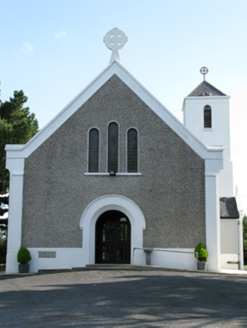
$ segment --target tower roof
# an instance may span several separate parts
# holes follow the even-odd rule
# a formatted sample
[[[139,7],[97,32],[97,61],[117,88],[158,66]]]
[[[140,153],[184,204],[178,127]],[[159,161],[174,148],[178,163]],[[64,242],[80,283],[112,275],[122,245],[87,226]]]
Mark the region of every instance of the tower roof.
[[[216,88],[206,81],[202,81],[188,96],[189,97],[195,97],[212,96],[226,96],[226,94],[225,94]]]

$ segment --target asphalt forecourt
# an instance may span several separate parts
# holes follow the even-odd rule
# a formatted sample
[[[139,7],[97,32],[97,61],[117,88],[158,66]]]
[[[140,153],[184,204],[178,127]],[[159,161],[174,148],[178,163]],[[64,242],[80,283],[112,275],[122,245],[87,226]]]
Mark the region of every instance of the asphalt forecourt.
[[[247,275],[228,275],[222,274],[152,270],[148,271],[126,270],[99,270],[93,271],[55,272],[24,275],[0,275],[0,327],[111,327],[228,327],[247,327]]]

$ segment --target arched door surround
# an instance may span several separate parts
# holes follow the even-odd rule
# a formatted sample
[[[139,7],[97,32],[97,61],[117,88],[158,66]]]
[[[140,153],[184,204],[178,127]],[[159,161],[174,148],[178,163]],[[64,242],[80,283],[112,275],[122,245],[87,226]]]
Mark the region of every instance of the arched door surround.
[[[95,233],[96,223],[98,219],[104,212],[111,211],[119,211],[123,213],[128,219],[130,223],[131,227],[131,236],[130,240],[131,248],[130,253],[131,257],[130,262],[131,262],[133,254],[133,248],[139,248],[143,247],[143,232],[146,228],[146,224],[144,216],[141,210],[137,204],[130,199],[124,196],[113,194],[109,195],[105,195],[96,199],[89,204],[84,211],[81,217],[80,224],[80,229],[82,229],[82,241],[83,253],[85,257],[85,263],[90,264],[95,264]]]

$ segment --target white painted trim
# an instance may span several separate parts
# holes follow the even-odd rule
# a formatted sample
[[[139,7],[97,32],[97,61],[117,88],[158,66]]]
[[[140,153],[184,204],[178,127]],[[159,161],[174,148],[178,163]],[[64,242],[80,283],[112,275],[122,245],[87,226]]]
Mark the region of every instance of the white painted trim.
[[[119,176],[140,176],[143,174],[138,172],[136,173],[120,172],[119,172],[118,172],[114,175]],[[111,175],[107,172],[103,172],[95,173],[91,172],[87,172],[83,174],[85,175],[89,175],[87,176],[94,175],[104,176],[108,176]]]
[[[86,264],[83,257],[83,248],[45,248],[39,247],[41,248],[28,248],[30,252],[32,259],[30,263],[30,272],[38,272],[39,270],[70,269],[77,267],[85,267]],[[56,252],[56,258],[39,258],[39,252]]]
[[[28,248],[31,254],[32,259],[30,263],[30,272],[38,272],[39,270],[70,269],[80,267],[85,267],[88,263],[85,258],[83,248],[44,248]],[[194,258],[193,249],[183,249],[179,248],[175,249],[160,249],[154,248],[151,254],[151,265],[156,266],[171,268],[182,269],[187,269],[196,270],[196,259]],[[142,249],[135,250],[134,261],[134,265],[146,265],[146,255]],[[55,252],[55,258],[43,257],[39,257],[39,252]],[[17,267],[15,272],[19,272]]]
[[[203,96],[189,97],[185,97],[184,100],[189,99],[197,100],[199,101],[203,99],[204,100],[219,100],[221,101],[225,99],[226,100],[230,99],[231,96],[227,95],[223,96]]]
[[[151,256],[151,265],[156,266],[179,269],[196,270],[197,268],[197,261],[194,256],[194,249],[172,248],[168,248],[160,249],[154,248],[152,253]]]
[[[220,262],[220,217],[218,189],[218,175],[213,172],[208,172],[205,176],[205,201],[206,223],[206,245],[208,253],[208,270],[213,271],[219,271],[221,263]]]
[[[80,223],[80,229],[82,229],[83,251],[84,259],[87,264],[95,264],[95,229],[96,223],[100,215],[109,210],[117,210],[123,212],[128,218],[130,222],[131,226],[131,256],[132,258],[133,248],[138,247],[140,248],[143,247],[143,232],[146,228],[145,218],[141,210],[138,205],[128,198],[120,195],[113,194],[111,195],[106,195],[99,198],[90,203],[84,211],[81,218]]]
[[[143,174],[139,172],[132,173],[128,172],[117,172],[116,175],[119,176],[117,175],[122,176],[140,176]]]
[[[89,176],[109,176],[109,173],[107,172],[85,172],[84,175]]]
[[[219,173],[223,168],[223,159],[219,160],[206,159],[205,162],[205,213],[206,223],[205,221],[206,229],[206,245],[208,252],[208,270],[217,271],[221,270],[220,269],[220,219],[219,199],[218,188],[218,177]]]
[[[8,231],[7,248],[6,269],[6,273],[11,273],[18,272],[17,254],[19,249],[21,245],[22,229],[22,217],[23,195],[23,186],[24,164],[24,159],[7,159],[6,166],[10,172],[10,191],[9,196]]]

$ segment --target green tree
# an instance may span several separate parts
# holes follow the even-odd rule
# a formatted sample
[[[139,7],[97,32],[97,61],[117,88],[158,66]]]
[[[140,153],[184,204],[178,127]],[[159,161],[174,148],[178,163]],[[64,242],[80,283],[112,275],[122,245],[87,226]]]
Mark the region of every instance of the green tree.
[[[28,141],[37,133],[38,129],[38,122],[35,118],[35,114],[30,113],[29,107],[24,107],[24,105],[28,99],[24,94],[22,90],[20,91],[14,91],[14,96],[8,101],[0,102],[0,194],[7,194],[9,187],[9,173],[7,169],[5,169],[5,162],[6,158],[5,149],[4,149],[6,144],[24,144]]]
[[[243,219],[243,241],[244,257],[244,263],[246,266],[247,262],[247,216],[245,215]]]
[[[6,157],[5,148],[5,144],[24,144],[32,138],[38,132],[38,122],[35,118],[35,114],[31,113],[30,112],[29,108],[24,106],[28,99],[22,90],[20,91],[14,91],[14,96],[8,101],[2,102],[0,101],[0,217],[4,215],[8,210],[8,202],[9,180],[9,173],[5,166]],[[6,217],[4,218],[0,218],[0,263],[4,263],[6,259],[7,235],[7,231],[8,221]]]

